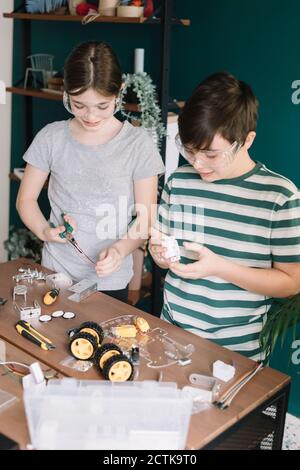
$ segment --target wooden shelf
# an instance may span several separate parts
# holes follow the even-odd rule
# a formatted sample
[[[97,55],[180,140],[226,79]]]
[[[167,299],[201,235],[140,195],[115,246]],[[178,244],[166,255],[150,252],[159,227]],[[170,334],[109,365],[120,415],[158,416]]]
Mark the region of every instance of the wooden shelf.
[[[51,100],[62,101],[62,96],[64,95],[60,92],[56,92],[46,91],[36,89],[17,87],[7,87],[5,91],[25,96],[29,96],[39,98]],[[136,104],[128,103],[126,104],[125,105],[125,110],[129,112],[139,112],[139,106]]]
[[[57,92],[45,91],[37,89],[26,88],[18,87],[6,87],[6,91],[11,93],[25,96],[29,96],[38,98],[51,100],[62,101],[62,96],[63,96],[62,92]],[[125,103],[125,110],[128,112],[139,112],[140,110],[139,105],[132,103]],[[178,101],[169,104],[172,109],[181,108],[185,105],[185,101]]]
[[[34,14],[19,12],[13,12],[11,13],[3,13],[3,17],[8,18],[14,19],[29,20],[54,21],[58,21],[81,22],[83,17],[82,16],[65,14],[55,14],[51,13],[47,14]],[[119,23],[128,24],[143,24],[147,22],[147,18],[142,17],[136,18],[132,18],[112,16],[112,17],[107,16],[103,16],[95,19],[93,23]],[[180,19],[180,24],[186,26],[190,25],[190,19]],[[158,20],[148,24],[159,24],[161,20],[157,19]]]
[[[12,172],[8,174],[10,175],[9,176],[10,180],[17,181],[17,182],[21,182],[21,179]]]
[[[11,93],[16,94],[27,96],[29,96],[46,99],[53,100],[61,101],[62,99],[63,94],[59,92],[46,92],[42,90],[28,88],[16,87],[8,87],[7,86],[6,91]]]

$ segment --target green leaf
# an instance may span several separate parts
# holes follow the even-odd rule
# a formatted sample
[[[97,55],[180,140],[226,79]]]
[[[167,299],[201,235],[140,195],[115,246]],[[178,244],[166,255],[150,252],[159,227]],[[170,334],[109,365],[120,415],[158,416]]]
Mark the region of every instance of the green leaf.
[[[300,319],[300,294],[287,299],[276,299],[270,311],[267,315],[267,319],[262,329],[260,336],[260,342],[262,349],[265,353],[272,353],[277,343],[279,337],[281,336],[281,348],[283,345],[289,328],[292,326],[294,336],[296,331],[297,325]]]

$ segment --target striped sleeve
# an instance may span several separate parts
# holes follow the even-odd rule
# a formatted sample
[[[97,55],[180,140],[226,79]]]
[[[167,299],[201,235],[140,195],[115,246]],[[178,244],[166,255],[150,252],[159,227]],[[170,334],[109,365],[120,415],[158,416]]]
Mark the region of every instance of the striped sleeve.
[[[171,187],[171,176],[165,184],[162,193],[160,203],[158,208],[158,212],[156,221],[155,228],[166,235],[169,235],[169,206]]]
[[[286,200],[284,204],[277,209],[273,216],[271,236],[271,253],[273,262],[284,263],[289,263],[300,262],[300,192],[298,191]]]

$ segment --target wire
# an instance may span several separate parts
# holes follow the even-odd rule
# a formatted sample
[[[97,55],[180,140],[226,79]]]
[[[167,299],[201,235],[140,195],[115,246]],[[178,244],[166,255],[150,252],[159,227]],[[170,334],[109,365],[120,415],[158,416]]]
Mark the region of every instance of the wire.
[[[71,238],[67,237],[67,239],[79,254],[87,260],[94,265],[96,264],[81,248],[73,237]]]
[[[11,364],[18,365],[29,369],[31,368],[27,365],[22,363],[12,361],[2,362],[1,360],[0,365],[7,365]]]
[[[14,367],[14,365],[18,365],[25,368],[30,369],[28,365],[21,363],[12,361],[8,361],[6,362],[0,362],[0,366],[4,366],[6,370],[15,375],[23,377],[23,376],[27,374],[18,370]]]

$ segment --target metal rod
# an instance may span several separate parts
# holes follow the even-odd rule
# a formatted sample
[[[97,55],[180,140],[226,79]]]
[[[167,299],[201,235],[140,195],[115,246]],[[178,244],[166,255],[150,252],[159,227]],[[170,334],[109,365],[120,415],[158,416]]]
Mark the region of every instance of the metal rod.
[[[160,95],[161,115],[163,124],[167,127],[168,116],[170,69],[170,58],[171,36],[172,10],[173,4],[173,0],[163,0],[161,7],[161,42],[162,46],[161,57],[161,84]],[[161,282],[162,274],[162,270],[153,262],[152,277],[152,302],[151,311],[154,316],[159,316],[162,308]],[[166,148],[166,137],[163,137],[161,144],[161,156],[165,162]]]

